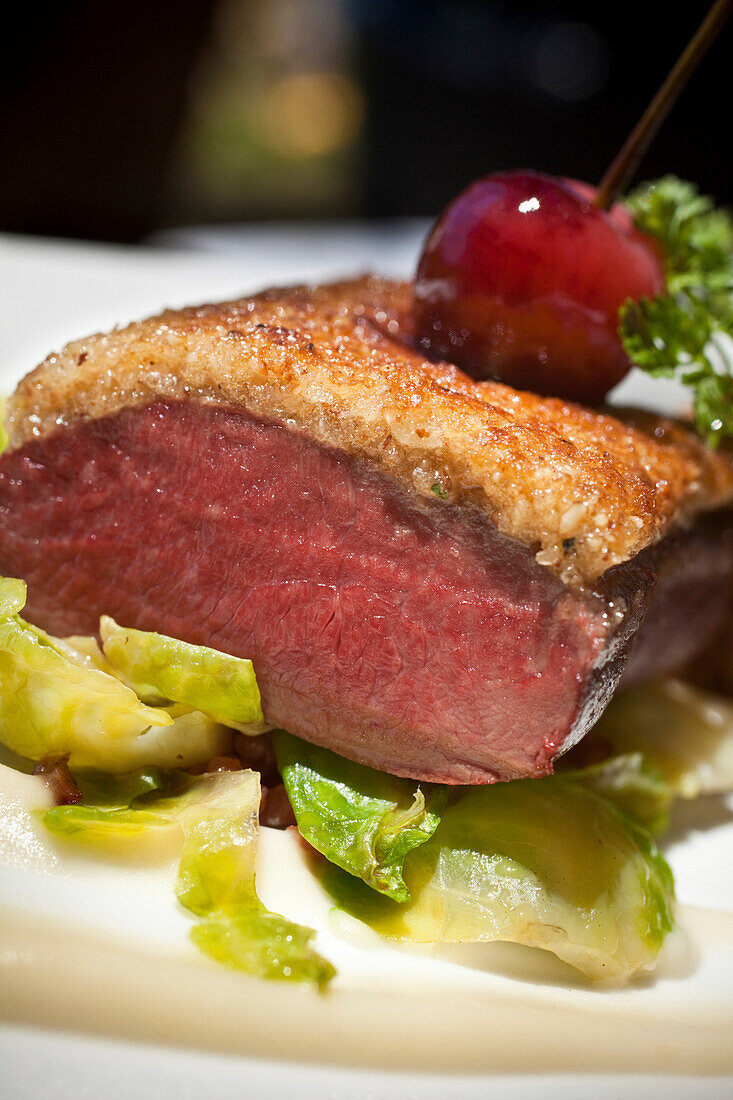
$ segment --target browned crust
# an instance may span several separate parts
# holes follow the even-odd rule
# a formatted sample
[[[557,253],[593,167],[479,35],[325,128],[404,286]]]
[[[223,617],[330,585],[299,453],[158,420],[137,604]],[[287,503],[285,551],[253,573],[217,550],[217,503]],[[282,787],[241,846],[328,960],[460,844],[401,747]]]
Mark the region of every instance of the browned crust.
[[[690,520],[733,499],[733,467],[726,457],[714,454],[689,431],[653,417],[625,413],[623,419],[552,398],[543,398],[493,382],[475,383],[453,366],[431,363],[409,346],[410,285],[371,278],[318,288],[275,289],[247,299],[166,313],[112,332],[73,342],[49,357],[20,383],[8,406],[8,427],[13,448],[81,417],[99,418],[124,407],[167,397],[226,404],[277,420],[326,444],[360,456],[423,495],[434,493],[477,506],[491,517],[501,532],[537,549],[538,561],[558,571],[570,583],[591,581]]]

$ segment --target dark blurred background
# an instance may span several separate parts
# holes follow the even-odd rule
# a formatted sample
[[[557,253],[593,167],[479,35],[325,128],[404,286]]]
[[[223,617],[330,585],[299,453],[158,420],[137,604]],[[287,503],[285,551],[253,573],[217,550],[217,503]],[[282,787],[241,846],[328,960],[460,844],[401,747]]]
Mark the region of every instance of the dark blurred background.
[[[1,126],[0,231],[134,242],[168,226],[281,219],[403,216],[435,213],[471,179],[500,168],[530,167],[596,182],[706,11],[708,2],[674,5],[634,3],[512,2],[465,0],[129,0],[122,5],[86,0],[47,3],[27,0],[4,11]],[[730,92],[733,26],[729,26],[695,76],[646,158],[639,176],[646,179],[670,171],[697,181],[721,201],[731,203]]]

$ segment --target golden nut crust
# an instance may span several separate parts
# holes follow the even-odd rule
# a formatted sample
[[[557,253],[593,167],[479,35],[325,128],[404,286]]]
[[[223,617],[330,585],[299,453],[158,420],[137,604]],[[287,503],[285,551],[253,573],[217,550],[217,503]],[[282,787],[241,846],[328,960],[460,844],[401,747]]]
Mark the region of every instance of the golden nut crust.
[[[703,512],[733,501],[733,467],[727,457],[712,453],[691,431],[642,413],[604,414],[558,399],[541,397],[492,382],[475,383],[454,366],[429,362],[409,344],[411,284],[366,278],[324,287],[275,289],[247,299],[165,313],[108,334],[77,341],[49,357],[20,383],[8,406],[7,424],[13,448],[80,418],[99,418],[125,407],[167,398],[219,403],[269,418],[369,462],[417,492],[471,504],[487,514],[502,533],[537,549],[537,559],[572,584],[589,582]]]

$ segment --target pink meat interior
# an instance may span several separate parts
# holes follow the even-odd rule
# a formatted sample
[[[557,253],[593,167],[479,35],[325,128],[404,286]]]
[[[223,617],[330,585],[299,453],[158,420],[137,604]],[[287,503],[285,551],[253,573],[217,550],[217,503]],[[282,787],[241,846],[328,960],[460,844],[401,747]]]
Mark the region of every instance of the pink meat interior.
[[[600,693],[605,701],[621,668],[611,675],[614,628],[601,598],[570,592],[550,571],[537,565],[531,550],[501,536],[479,511],[413,495],[351,456],[324,448],[292,430],[222,407],[172,401],[78,423],[0,458],[0,571],[29,580],[28,617],[55,634],[95,633],[102,612],[126,625],[154,630],[253,659],[268,721],[349,757],[396,774],[456,783],[545,774],[565,740],[582,733]]]

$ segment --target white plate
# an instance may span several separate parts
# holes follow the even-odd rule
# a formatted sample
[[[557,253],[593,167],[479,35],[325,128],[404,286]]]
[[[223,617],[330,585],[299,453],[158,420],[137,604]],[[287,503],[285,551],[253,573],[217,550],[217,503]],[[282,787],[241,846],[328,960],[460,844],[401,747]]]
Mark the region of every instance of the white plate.
[[[0,943],[6,1023],[0,1034],[1,1095],[15,1097],[229,1096],[236,1090],[259,1096],[433,1097],[524,1096],[531,1088],[538,1097],[633,1096],[724,1096],[731,1086],[719,1076],[733,1067],[733,804],[711,799],[681,808],[666,849],[677,877],[681,930],[670,938],[655,976],[629,989],[601,991],[579,985],[574,975],[551,957],[506,945],[464,946],[425,951],[393,949],[334,915],[291,836],[266,831],[259,865],[258,886],[267,906],[318,928],[320,948],[338,965],[339,976],[327,997],[277,984],[264,985],[201,960],[187,944],[188,920],[172,900],[173,861],[163,855],[154,869],[126,868],[63,853],[39,833],[23,806],[23,779],[11,836],[5,810],[4,866],[0,868],[0,902],[6,908]],[[320,248],[301,256],[302,239],[242,232],[229,255],[69,245],[0,237],[0,387],[7,389],[50,350],[68,339],[173,305],[229,297],[267,284],[346,275],[345,256],[355,271],[376,267],[374,241],[359,227],[340,227],[338,248],[325,233]],[[678,409],[684,399],[675,387],[631,378],[619,398]],[[417,249],[418,227],[411,223],[395,232],[395,251],[382,236],[383,270],[408,270],[409,242]],[[41,965],[44,976],[41,997],[27,977]]]

